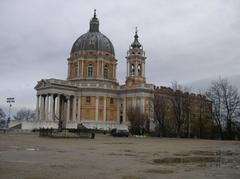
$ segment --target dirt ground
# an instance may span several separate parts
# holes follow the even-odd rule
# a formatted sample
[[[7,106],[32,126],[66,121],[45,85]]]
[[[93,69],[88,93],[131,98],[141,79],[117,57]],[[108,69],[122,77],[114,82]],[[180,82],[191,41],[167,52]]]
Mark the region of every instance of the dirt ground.
[[[146,178],[153,179],[170,178],[178,179],[193,178],[197,179],[201,178],[236,179],[240,178],[240,142],[236,141],[223,141],[184,139],[156,138],[138,138],[134,137],[124,138],[116,138],[106,135],[97,134],[95,139],[58,139],[39,137],[35,134],[0,134],[0,178],[6,179],[13,178],[35,179],[56,178],[60,179],[71,178],[108,178],[131,179]]]

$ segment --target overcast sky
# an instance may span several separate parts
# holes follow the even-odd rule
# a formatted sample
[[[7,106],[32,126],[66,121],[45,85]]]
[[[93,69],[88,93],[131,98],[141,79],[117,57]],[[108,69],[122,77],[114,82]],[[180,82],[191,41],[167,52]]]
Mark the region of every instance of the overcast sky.
[[[147,82],[157,85],[169,85],[174,80],[184,84],[201,79],[225,76],[240,75],[240,0],[124,0],[120,1],[110,0],[90,0],[86,1],[74,0],[0,0],[0,106],[6,105],[6,97],[16,97],[15,107],[26,107],[35,108],[35,92],[34,87],[38,81],[44,78],[50,78],[67,79],[67,60],[73,43],[80,35],[87,32],[89,28],[89,21],[93,15],[93,9],[97,8],[97,16],[100,21],[100,31],[112,41],[118,63],[117,76],[120,83],[124,83],[126,71],[126,53],[133,40],[136,25],[139,31],[139,40],[145,50],[147,58],[146,65],[146,72]]]

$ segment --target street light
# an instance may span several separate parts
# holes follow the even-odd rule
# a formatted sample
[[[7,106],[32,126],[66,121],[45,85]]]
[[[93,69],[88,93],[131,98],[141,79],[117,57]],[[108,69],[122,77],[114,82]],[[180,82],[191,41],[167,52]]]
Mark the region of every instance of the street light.
[[[11,112],[12,103],[15,103],[15,99],[13,97],[9,97],[8,99],[7,97],[7,103],[9,103],[9,116],[7,122],[7,128],[10,127],[8,126],[10,122],[10,118]]]

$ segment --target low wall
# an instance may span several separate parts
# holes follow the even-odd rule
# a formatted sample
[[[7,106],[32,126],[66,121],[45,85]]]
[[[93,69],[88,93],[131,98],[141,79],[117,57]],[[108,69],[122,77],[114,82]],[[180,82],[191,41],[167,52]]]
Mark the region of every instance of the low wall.
[[[9,128],[12,128],[18,125],[21,125],[21,129],[24,130],[30,130],[42,128],[50,128],[57,129],[58,127],[58,121],[43,121],[37,120],[39,121],[10,121],[9,126]],[[93,122],[87,121],[81,121],[81,124],[87,128],[92,129],[96,129],[109,130],[114,128],[118,128],[127,129],[128,127],[128,125],[126,124],[122,124],[110,122],[97,122],[91,121]],[[67,124],[67,128],[77,128],[78,123],[76,122],[69,121]]]

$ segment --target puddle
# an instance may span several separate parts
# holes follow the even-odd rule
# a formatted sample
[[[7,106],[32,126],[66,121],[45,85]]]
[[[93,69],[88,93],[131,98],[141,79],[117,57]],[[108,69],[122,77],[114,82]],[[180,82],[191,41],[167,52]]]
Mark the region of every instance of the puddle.
[[[194,156],[190,157],[173,157],[165,158],[155,159],[152,161],[156,164],[170,164],[187,163],[204,163],[211,162],[215,162],[218,160],[214,157],[203,157]]]
[[[217,151],[208,151],[194,150],[195,151],[190,151],[189,154],[197,155],[212,156],[235,156],[239,155],[239,153],[228,150],[226,151],[219,151],[221,150]]]
[[[110,142],[108,143],[103,143],[106,144],[134,144],[130,142]]]
[[[215,151],[209,151],[195,150],[185,153],[177,153],[172,155],[174,155],[173,157],[169,157],[154,159],[153,162],[155,164],[169,165],[174,164],[194,164],[199,167],[215,167],[219,168],[221,167],[236,168],[236,169],[240,168],[240,162],[239,153],[228,150],[226,151],[219,151],[221,150]]]
[[[136,154],[128,153],[110,153],[107,155],[112,156],[138,156]]]
[[[34,148],[26,148],[27,151],[38,151],[40,149]]]
[[[57,152],[61,153],[65,153],[65,151],[63,150],[58,150]]]
[[[148,173],[164,174],[170,174],[175,172],[173,170],[165,169],[148,169],[143,172]]]
[[[122,179],[140,179],[140,177],[134,176],[123,176]]]
[[[124,152],[135,153],[135,151],[127,149],[125,149]]]

